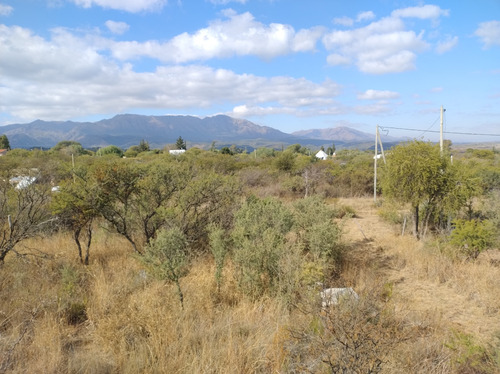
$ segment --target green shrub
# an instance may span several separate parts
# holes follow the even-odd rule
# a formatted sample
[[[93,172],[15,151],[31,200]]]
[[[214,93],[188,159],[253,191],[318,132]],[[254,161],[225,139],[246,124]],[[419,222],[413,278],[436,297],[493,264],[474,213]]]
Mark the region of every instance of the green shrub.
[[[180,279],[188,273],[187,241],[185,235],[176,227],[169,229],[163,229],[159,231],[156,239],[152,239],[146,247],[145,253],[140,259],[148,268],[153,275],[159,279],[176,283],[179,298],[182,308],[184,296],[180,286]]]
[[[454,365],[458,373],[492,373],[498,373],[499,366],[494,361],[494,354],[490,350],[474,341],[474,339],[472,335],[464,333],[454,330],[453,335],[445,345],[448,348],[454,352]]]
[[[260,199],[251,195],[237,213],[232,234],[234,245],[233,259],[237,267],[237,276],[239,284],[243,291],[249,295],[255,297],[270,292],[276,292],[280,275],[280,259],[284,255],[286,240],[286,234],[291,230],[293,222],[292,214],[280,201],[273,199]]]
[[[343,248],[341,242],[342,228],[332,219],[339,213],[324,203],[324,200],[316,196],[310,197],[298,200],[294,204],[294,210],[295,226],[298,236],[303,242],[305,251],[311,254],[315,260],[321,259],[326,261],[331,264],[336,264],[341,260]]]
[[[398,210],[396,206],[392,204],[390,205],[386,205],[384,204],[377,212],[380,217],[385,221],[395,225],[398,225],[403,224],[404,220],[404,214]]]
[[[477,258],[480,252],[481,252],[493,244],[495,229],[493,224],[487,220],[482,221],[478,220],[463,220],[459,219],[454,221],[455,229],[452,231],[450,239],[451,244],[457,246],[468,258],[473,259]]]

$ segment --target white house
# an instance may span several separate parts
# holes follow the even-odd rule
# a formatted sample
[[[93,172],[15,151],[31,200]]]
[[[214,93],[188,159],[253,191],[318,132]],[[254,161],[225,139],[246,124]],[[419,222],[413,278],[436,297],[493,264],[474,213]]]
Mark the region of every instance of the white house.
[[[11,184],[15,185],[15,190],[20,190],[28,187],[32,184],[36,182],[37,178],[33,176],[16,176],[18,177],[14,177],[9,180]]]
[[[169,154],[174,155],[178,155],[182,154],[186,152],[186,150],[182,149],[178,150],[169,150]]]
[[[328,155],[322,150],[320,150],[315,156],[320,159],[322,160],[326,160],[328,157]]]

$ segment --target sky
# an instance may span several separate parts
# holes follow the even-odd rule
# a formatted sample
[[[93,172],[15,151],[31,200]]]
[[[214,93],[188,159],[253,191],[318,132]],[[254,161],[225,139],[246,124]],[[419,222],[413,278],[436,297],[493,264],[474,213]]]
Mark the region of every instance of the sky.
[[[500,0],[457,1],[445,0],[428,2],[407,0],[31,0],[0,0],[0,125],[45,120],[95,121],[125,113],[152,115],[180,114],[202,116],[223,114],[244,119],[285,132],[346,126],[373,134],[378,124],[383,134],[433,140],[439,136],[440,106],[445,108],[443,120],[446,138],[456,142],[500,141]]]

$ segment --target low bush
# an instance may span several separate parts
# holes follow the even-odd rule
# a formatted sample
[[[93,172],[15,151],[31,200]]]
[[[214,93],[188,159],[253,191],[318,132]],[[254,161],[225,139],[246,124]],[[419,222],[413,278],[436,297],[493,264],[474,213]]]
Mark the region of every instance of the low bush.
[[[495,230],[493,224],[487,220],[483,221],[475,220],[459,220],[454,221],[455,228],[452,232],[450,238],[450,242],[454,245],[459,248],[462,253],[469,259],[476,259],[481,252],[493,244]]]

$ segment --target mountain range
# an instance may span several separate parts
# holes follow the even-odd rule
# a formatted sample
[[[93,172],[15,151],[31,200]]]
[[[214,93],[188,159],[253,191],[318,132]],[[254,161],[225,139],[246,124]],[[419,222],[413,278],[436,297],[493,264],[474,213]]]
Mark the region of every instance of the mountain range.
[[[261,126],[247,120],[234,118],[224,115],[219,115],[203,118],[186,115],[175,115],[155,116],[128,114],[121,114],[109,119],[105,119],[95,122],[51,121],[37,120],[31,123],[6,125],[1,128],[0,133],[7,135],[12,148],[31,148],[38,147],[49,148],[63,140],[70,140],[79,142],[84,148],[97,148],[109,145],[115,145],[125,149],[133,145],[137,145],[142,140],[148,141],[151,147],[159,148],[175,142],[180,135],[191,146],[205,147],[215,141],[218,147],[233,144],[252,148],[264,146],[277,148],[297,143],[306,146],[331,145],[333,141],[340,148],[362,143],[373,142],[373,135],[365,133],[346,127],[300,131],[288,134],[266,126]]]

